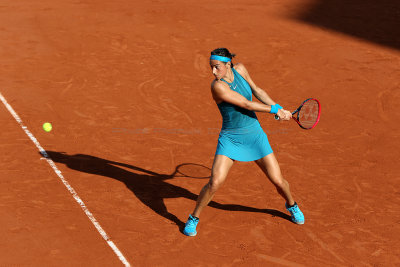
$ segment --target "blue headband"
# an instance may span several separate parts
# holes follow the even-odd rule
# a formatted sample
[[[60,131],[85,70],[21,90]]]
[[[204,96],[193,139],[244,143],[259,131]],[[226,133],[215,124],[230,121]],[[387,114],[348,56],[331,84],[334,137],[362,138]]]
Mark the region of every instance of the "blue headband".
[[[223,62],[230,62],[231,60],[230,58],[216,55],[211,55],[210,60],[217,60]]]

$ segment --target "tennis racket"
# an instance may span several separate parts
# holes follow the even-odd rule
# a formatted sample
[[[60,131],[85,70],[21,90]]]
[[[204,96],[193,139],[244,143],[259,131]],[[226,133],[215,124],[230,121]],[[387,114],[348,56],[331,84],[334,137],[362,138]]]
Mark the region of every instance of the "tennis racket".
[[[302,129],[312,129],[316,126],[320,119],[321,107],[320,103],[317,99],[313,98],[309,98],[304,101],[296,110],[292,112],[292,119],[294,119]],[[275,115],[275,119],[279,120],[279,116]]]

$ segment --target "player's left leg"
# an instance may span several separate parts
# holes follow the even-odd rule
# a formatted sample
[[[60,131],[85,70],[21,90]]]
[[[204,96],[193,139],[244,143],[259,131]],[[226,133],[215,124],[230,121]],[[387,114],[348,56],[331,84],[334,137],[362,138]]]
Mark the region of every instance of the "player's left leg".
[[[273,153],[272,153],[256,161],[257,164],[275,186],[278,192],[286,201],[285,205],[287,210],[291,213],[292,217],[292,221],[298,224],[304,224],[304,215],[300,210],[297,204],[294,200],[291,194],[290,189],[289,183],[283,178],[278,162],[275,157]]]

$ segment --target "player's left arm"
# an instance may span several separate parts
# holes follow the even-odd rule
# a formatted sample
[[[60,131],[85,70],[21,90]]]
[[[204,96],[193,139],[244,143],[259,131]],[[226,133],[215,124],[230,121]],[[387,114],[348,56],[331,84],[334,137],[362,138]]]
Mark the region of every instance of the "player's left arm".
[[[241,63],[237,63],[239,64],[235,64],[235,68],[249,84],[251,88],[253,94],[257,99],[263,103],[269,105],[273,105],[277,103],[272,100],[272,99],[267,93],[266,91],[257,86],[251,78],[247,70],[243,64]]]

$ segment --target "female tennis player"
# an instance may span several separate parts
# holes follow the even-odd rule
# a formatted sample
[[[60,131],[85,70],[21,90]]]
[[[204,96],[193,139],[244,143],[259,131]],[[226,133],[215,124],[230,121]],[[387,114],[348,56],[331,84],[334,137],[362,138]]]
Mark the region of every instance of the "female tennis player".
[[[200,214],[204,207],[208,205],[219,187],[223,184],[234,161],[255,161],[261,169],[275,186],[278,192],[285,200],[286,209],[290,212],[292,221],[297,224],[304,224],[304,216],[291,194],[288,183],[282,176],[279,165],[274,155],[266,134],[264,133],[256,116],[255,112],[261,112],[275,114],[282,120],[290,120],[292,114],[273,101],[268,94],[254,83],[244,65],[239,63],[233,66],[232,59],[235,55],[230,53],[227,48],[219,48],[211,51],[210,64],[215,79],[211,84],[212,95],[218,107],[223,119],[222,128],[219,135],[218,143],[213,164],[211,177],[208,183],[204,186],[199,195],[193,213],[189,217],[182,232],[188,236],[195,236]],[[252,94],[256,97],[261,103],[252,101]]]

